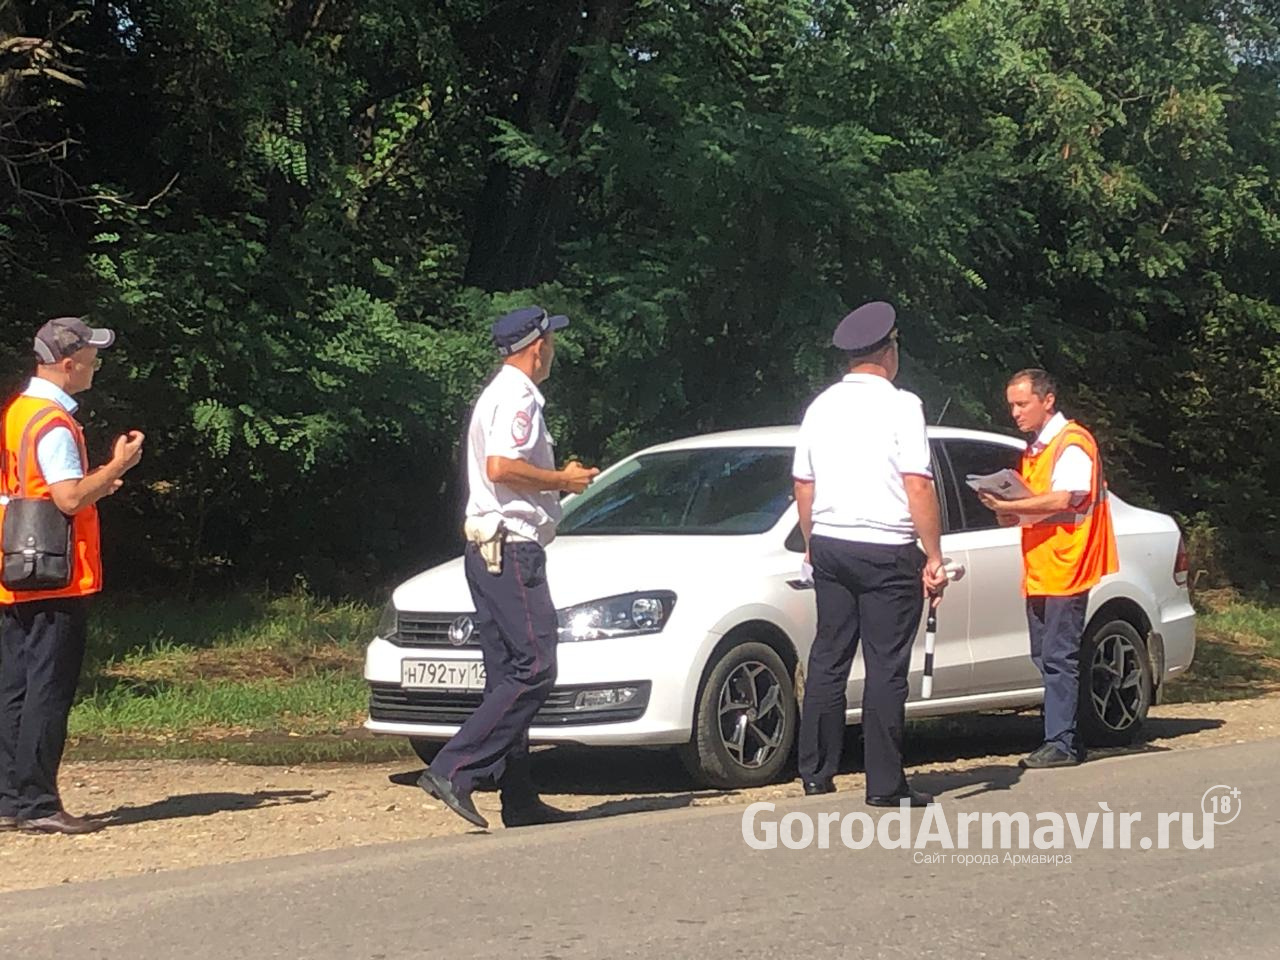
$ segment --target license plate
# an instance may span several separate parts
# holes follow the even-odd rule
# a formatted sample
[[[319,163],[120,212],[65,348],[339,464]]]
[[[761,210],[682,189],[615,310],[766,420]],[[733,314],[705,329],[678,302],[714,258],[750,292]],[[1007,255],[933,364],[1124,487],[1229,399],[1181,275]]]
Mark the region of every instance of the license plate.
[[[402,665],[402,685],[406,688],[469,690],[483,690],[486,682],[484,661],[460,660],[403,660]]]

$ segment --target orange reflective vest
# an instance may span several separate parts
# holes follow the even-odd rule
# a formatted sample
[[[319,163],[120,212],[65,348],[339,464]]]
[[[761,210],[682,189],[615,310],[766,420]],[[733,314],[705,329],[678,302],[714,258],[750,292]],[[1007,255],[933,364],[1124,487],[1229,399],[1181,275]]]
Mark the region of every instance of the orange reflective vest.
[[[1024,558],[1024,593],[1028,596],[1069,596],[1088,591],[1105,576],[1118,571],[1118,555],[1101,461],[1096,442],[1090,432],[1074,421],[1070,421],[1039,454],[1023,453],[1020,475],[1035,496],[1051,492],[1053,470],[1062,452],[1071,446],[1079,446],[1091,457],[1094,467],[1089,494],[1084,503],[1070,506],[1066,512],[1042,518],[1036,524],[1022,527],[1022,543]]]
[[[33,498],[51,498],[36,455],[36,448],[41,438],[55,427],[69,427],[79,447],[82,468],[88,474],[88,459],[82,428],[70,414],[55,402],[43,398],[23,395],[12,402],[3,415],[0,479],[5,495]],[[99,515],[96,506],[88,506],[72,517],[72,533],[75,551],[72,581],[67,587],[55,590],[11,592],[0,583],[0,606],[32,601],[87,596],[102,589],[102,570]],[[0,523],[3,519],[3,504],[0,502]]]

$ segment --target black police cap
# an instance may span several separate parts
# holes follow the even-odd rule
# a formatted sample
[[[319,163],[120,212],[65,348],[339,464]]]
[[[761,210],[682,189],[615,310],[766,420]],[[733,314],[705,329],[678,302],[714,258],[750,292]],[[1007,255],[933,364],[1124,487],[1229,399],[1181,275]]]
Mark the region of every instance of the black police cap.
[[[569,324],[568,316],[550,314],[540,306],[530,306],[515,310],[499,318],[492,326],[492,339],[501,356],[508,356],[521,350],[533,343],[547,332],[562,329]]]

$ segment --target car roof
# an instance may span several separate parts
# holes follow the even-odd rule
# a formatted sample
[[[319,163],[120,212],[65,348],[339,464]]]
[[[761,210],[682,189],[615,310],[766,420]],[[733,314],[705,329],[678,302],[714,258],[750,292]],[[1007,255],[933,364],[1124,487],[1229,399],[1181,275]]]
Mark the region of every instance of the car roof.
[[[760,447],[794,447],[799,430],[799,425],[790,424],[733,430],[691,436],[655,445],[638,452],[649,453],[705,448],[753,446]],[[1025,449],[1025,442],[1017,437],[993,432],[942,426],[927,426],[928,437],[935,440],[964,439],[995,443],[1018,449]]]

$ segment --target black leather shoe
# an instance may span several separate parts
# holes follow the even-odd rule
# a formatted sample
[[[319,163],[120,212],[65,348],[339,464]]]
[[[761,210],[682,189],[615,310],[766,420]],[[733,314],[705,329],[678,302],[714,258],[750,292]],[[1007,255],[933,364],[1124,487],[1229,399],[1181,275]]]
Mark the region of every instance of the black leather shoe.
[[[504,827],[508,828],[551,823],[568,822],[578,819],[578,815],[574,812],[562,810],[547,804],[539,799],[534,801],[515,804],[503,804],[501,816]]]
[[[106,825],[102,822],[74,816],[64,811],[60,811],[52,815],[31,819],[19,819],[16,824],[21,831],[35,833],[84,834],[101,830]]]
[[[488,822],[477,810],[469,794],[458,795],[450,781],[434,773],[429,767],[422,772],[417,784],[429,794],[439,799],[454,812],[474,825],[488,830]]]
[[[911,807],[925,807],[935,802],[934,797],[930,794],[908,789],[906,792],[892,795],[867,795],[866,800],[867,805],[885,807],[897,807],[906,799]]]
[[[1082,762],[1080,756],[1067,753],[1053,744],[1045,743],[1019,762],[1019,766],[1025,769],[1039,769],[1076,766]]]
[[[824,781],[805,781],[803,787],[805,795],[816,795],[827,794],[836,792],[836,788],[832,780],[826,780]]]

